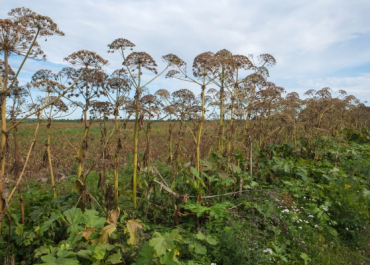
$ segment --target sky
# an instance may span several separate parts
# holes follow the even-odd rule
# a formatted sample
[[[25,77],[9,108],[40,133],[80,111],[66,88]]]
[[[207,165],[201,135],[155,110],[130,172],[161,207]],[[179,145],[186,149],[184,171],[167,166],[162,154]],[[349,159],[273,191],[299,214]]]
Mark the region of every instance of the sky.
[[[264,0],[258,1],[240,0],[98,0],[73,1],[69,0],[16,0],[8,1],[2,0],[0,18],[7,18],[7,12],[13,8],[25,6],[40,14],[51,17],[65,33],[65,37],[55,36],[49,37],[45,42],[43,38],[38,41],[47,55],[47,62],[28,60],[19,79],[22,84],[28,82],[33,73],[40,69],[49,69],[56,72],[67,65],[63,58],[76,51],[83,49],[94,51],[110,62],[104,69],[108,74],[122,67],[122,58],[116,53],[109,55],[107,45],[117,38],[126,38],[136,45],[135,51],[145,51],[157,61],[159,71],[165,67],[161,57],[172,52],[187,62],[189,73],[194,58],[199,54],[207,51],[216,52],[223,48],[240,55],[269,53],[275,57],[277,64],[271,68],[269,80],[289,92],[297,92],[303,97],[304,92],[310,89],[318,90],[324,87],[329,87],[334,91],[342,89],[355,96],[363,102],[370,101],[370,0]],[[163,76],[150,85],[149,90],[154,93],[158,88],[165,88],[171,92],[186,87],[199,94],[199,87],[183,82],[167,79]],[[21,58],[11,57],[11,66],[17,70]],[[151,73],[144,73],[145,78],[152,78]]]

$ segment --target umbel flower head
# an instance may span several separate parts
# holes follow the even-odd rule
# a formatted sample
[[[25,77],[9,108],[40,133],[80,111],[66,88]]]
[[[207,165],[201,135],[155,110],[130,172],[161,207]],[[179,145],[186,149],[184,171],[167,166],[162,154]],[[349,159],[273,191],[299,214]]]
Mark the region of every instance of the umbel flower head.
[[[86,50],[80,50],[80,51],[72,53],[72,54],[65,58],[63,59],[72,65],[75,66],[80,66],[86,68],[92,68],[101,69],[103,65],[104,66],[108,64],[108,61],[102,58],[101,56],[94,52]]]
[[[33,29],[39,31],[39,36],[51,36],[55,35],[64,36],[64,32],[59,29],[57,24],[49,17],[40,15],[34,12],[28,8],[23,7],[21,8],[16,8],[11,10],[8,14],[13,17],[15,22],[21,24],[22,26],[32,30]]]
[[[36,88],[40,91],[50,93],[61,93],[64,91],[65,87],[65,86],[61,84],[56,81],[48,79],[44,79],[34,82],[32,82],[32,87]]]
[[[32,81],[30,82],[35,82],[40,81],[46,79],[52,80],[56,80],[57,79],[57,75],[55,74],[50,70],[44,69],[40,69],[42,70],[38,70],[32,77]]]
[[[20,55],[25,55],[31,45],[33,40],[35,36],[35,33],[29,30],[18,23],[14,22],[9,19],[0,19],[0,54],[7,52],[9,56],[13,54]],[[36,41],[29,55],[32,58],[36,58],[41,55],[43,55],[43,51],[41,51],[40,47]]]
[[[108,53],[114,53],[114,51],[119,50],[125,50],[126,48],[130,48],[132,50],[133,47],[135,47],[135,44],[134,44],[130,41],[126,39],[120,38],[119,38],[115,40],[110,44],[108,44],[108,49],[109,47]]]
[[[205,76],[205,75],[214,73],[216,67],[217,68],[219,64],[219,62],[218,61],[212,52],[205,52],[196,56],[193,62],[193,74],[194,76],[199,78]]]
[[[176,55],[172,54],[167,54],[162,57],[163,60],[169,64],[169,66],[176,66],[180,68],[186,68],[186,62],[185,62]]]
[[[127,56],[127,58],[123,64],[125,65],[133,71],[137,70],[141,65],[141,67],[146,69],[157,74],[157,70],[156,69],[157,65],[153,58],[148,54],[145,52],[133,52]]]
[[[13,80],[15,76],[15,72],[13,70],[10,66],[9,64],[8,67],[8,80],[12,81]],[[4,80],[5,74],[5,66],[4,62],[0,59],[0,73],[3,80]]]
[[[27,8],[19,8],[13,9],[8,13],[10,17],[9,19],[0,19],[0,53],[6,52],[10,55],[15,54],[24,56],[29,49],[35,37],[58,35],[63,36],[64,34],[53,20],[46,16],[43,16],[36,13]],[[42,55],[44,60],[45,58],[44,52],[40,48],[39,44],[35,41],[29,55],[30,58],[36,58]]]
[[[215,60],[217,60],[219,64],[218,65],[220,68],[221,66],[221,71],[223,70],[224,71],[224,75],[230,75],[234,70],[235,66],[232,53],[229,51],[225,49],[222,49],[215,54]],[[221,74],[221,72],[220,72],[217,74]]]

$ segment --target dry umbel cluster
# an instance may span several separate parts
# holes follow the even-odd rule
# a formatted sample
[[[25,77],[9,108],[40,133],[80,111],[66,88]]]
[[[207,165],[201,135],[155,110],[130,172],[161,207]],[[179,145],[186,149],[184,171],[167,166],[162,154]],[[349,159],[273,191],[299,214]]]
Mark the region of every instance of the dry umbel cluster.
[[[80,50],[80,51],[72,53],[72,54],[65,58],[63,59],[66,61],[71,64],[71,65],[76,67],[76,66],[84,68],[91,68],[100,69],[104,66],[108,64],[108,61],[102,58],[101,56],[94,52],[86,50]]]

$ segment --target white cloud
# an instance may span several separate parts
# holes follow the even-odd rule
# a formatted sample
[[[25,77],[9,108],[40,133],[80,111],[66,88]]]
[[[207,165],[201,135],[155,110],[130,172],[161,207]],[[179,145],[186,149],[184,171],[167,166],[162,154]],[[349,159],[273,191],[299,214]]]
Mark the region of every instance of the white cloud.
[[[330,87],[333,91],[344,90],[349,94],[353,95],[357,97],[362,101],[367,100],[370,96],[370,92],[369,88],[370,80],[370,72],[365,74],[361,74],[355,77],[332,77],[312,79],[304,79],[298,80],[298,83],[301,87],[302,92],[312,88],[318,90],[325,87]]]

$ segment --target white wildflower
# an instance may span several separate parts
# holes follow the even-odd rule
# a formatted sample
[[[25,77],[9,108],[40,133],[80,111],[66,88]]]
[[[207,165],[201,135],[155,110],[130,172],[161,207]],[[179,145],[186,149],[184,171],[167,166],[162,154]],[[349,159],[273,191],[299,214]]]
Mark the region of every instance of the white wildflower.
[[[269,253],[271,256],[273,254],[273,250],[269,248],[268,248],[264,250],[263,249],[263,253]]]

